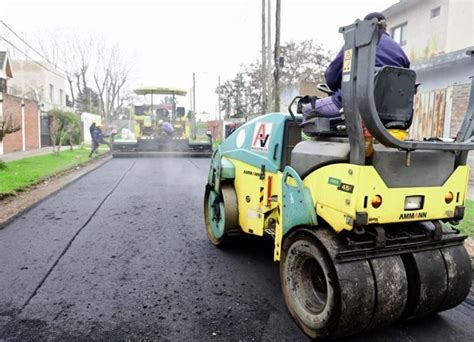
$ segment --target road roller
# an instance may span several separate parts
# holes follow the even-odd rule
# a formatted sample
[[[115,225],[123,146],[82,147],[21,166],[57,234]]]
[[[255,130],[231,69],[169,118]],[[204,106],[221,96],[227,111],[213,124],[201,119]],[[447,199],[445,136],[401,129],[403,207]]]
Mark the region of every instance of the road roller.
[[[422,140],[410,140],[406,133],[413,119],[413,101],[417,86],[415,72],[409,69],[387,66],[377,70],[375,66],[376,47],[382,32],[375,19],[356,22],[340,29],[345,41],[342,90],[344,107],[338,118],[327,118],[316,115],[302,122],[301,105],[307,97],[297,97],[287,113],[270,113],[249,121],[234,132],[213,152],[204,199],[204,216],[208,239],[216,246],[223,247],[232,240],[244,243],[245,238],[234,239],[234,235],[268,236],[274,240],[273,259],[280,263],[280,278],[282,291],[289,313],[300,328],[311,338],[337,338],[381,328],[402,320],[429,316],[459,305],[470,292],[472,273],[470,259],[464,247],[465,238],[455,226],[463,219],[469,175],[467,152],[474,149],[472,119],[474,108],[474,84],[471,91],[468,110],[458,135],[450,139],[433,137]]]

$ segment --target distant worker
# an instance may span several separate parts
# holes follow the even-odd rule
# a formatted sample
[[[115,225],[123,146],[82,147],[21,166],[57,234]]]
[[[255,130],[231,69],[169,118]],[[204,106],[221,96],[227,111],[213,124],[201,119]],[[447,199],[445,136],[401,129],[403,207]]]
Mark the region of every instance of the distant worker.
[[[95,130],[93,132],[92,136],[92,140],[91,151],[89,155],[89,158],[91,158],[94,152],[97,152],[97,150],[100,145],[100,144],[104,144],[108,146],[110,150],[111,148],[110,143],[106,142],[104,138],[105,136],[102,131],[100,127],[101,126],[96,126]]]
[[[93,139],[93,134],[97,126],[96,127],[96,122],[92,122],[91,126],[89,128],[90,133],[91,137],[92,141]]]
[[[174,128],[172,124],[166,121],[165,120],[162,124],[162,130],[165,134],[166,136],[170,137],[172,136],[174,132]]]
[[[303,115],[305,120],[310,113],[315,111],[324,117],[333,117],[338,116],[342,105],[341,87],[344,52],[344,46],[328,67],[325,73],[326,82],[328,86],[335,93],[331,96],[316,100],[314,106],[310,103],[303,105]],[[384,31],[377,46],[375,67],[379,68],[387,65],[406,68],[410,67],[410,61],[398,43],[393,40],[386,31],[387,29],[386,19],[384,15],[376,11],[365,16],[364,20],[370,20],[377,18],[379,24],[383,27]]]

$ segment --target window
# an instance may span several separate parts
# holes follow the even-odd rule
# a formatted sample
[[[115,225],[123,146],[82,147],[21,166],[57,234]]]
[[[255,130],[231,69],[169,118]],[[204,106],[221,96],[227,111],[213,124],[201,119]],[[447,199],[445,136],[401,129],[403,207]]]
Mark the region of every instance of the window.
[[[440,15],[440,7],[435,7],[437,8],[431,9],[431,18],[434,18]]]
[[[403,24],[397,26],[391,29],[391,35],[394,41],[395,41],[401,45],[402,46],[406,45],[406,37],[407,23],[403,23]]]
[[[50,103],[54,103],[54,87],[51,83],[49,86],[49,95]]]
[[[63,105],[64,104],[63,97],[64,96],[63,91],[61,88],[59,91],[59,101],[60,105]]]

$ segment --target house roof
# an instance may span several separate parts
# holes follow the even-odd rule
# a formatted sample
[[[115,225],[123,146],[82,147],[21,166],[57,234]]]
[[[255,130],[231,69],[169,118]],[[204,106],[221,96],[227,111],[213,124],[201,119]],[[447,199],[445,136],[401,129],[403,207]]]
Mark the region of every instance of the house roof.
[[[6,51],[0,51],[0,78],[6,79],[10,78],[14,77],[13,76],[9,59]]]
[[[411,68],[416,70],[420,70],[431,69],[443,66],[449,64],[454,64],[462,62],[469,62],[469,58],[474,64],[474,57],[473,50],[474,52],[474,47],[467,47],[467,48],[448,53],[445,53],[438,56],[433,57],[429,59],[418,62],[412,63]]]

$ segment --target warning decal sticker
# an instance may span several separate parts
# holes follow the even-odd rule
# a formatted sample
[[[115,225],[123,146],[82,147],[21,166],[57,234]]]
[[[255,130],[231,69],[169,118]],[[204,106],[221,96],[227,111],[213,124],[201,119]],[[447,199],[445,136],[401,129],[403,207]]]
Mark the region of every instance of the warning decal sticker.
[[[251,149],[255,151],[267,152],[268,150],[271,138],[272,123],[264,122],[259,122],[255,124],[255,129],[253,137]]]
[[[352,56],[352,49],[349,49],[344,51],[343,71],[343,73],[351,72]]]

